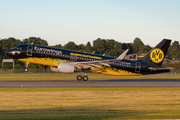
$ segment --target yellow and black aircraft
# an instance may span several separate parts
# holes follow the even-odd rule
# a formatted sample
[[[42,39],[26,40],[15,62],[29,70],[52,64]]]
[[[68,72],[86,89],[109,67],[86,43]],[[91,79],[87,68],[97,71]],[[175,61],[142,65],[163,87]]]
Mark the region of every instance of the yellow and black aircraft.
[[[168,68],[164,68],[166,67],[161,66],[168,49],[169,46],[171,42],[171,40],[167,39],[163,39],[162,41],[147,53],[144,57],[139,60],[132,60],[124,59],[124,58],[128,51],[128,49],[123,52],[118,58],[110,56],[105,56],[97,54],[94,54],[76,51],[56,48],[38,45],[32,44],[21,44],[14,47],[6,51],[6,54],[11,57],[20,61],[24,61],[24,62],[40,64],[52,66],[56,67],[57,71],[63,73],[84,72],[84,74],[82,77],[79,73],[77,77],[77,80],[82,80],[87,81],[88,79],[88,75],[87,77],[86,72],[90,72],[106,74],[113,75],[136,75],[155,74],[164,72],[168,72],[171,70]]]

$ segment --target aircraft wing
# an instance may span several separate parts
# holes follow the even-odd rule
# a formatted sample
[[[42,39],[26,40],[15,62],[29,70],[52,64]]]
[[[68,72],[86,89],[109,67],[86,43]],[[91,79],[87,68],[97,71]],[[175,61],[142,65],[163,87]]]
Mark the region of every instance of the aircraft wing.
[[[89,69],[87,68],[95,69],[95,67],[100,68],[102,68],[101,65],[110,67],[110,64],[116,62],[121,61],[125,56],[129,50],[130,49],[126,49],[118,58],[114,59],[104,60],[98,61],[94,61],[80,62],[70,62],[67,64],[71,64],[75,66],[80,69]]]

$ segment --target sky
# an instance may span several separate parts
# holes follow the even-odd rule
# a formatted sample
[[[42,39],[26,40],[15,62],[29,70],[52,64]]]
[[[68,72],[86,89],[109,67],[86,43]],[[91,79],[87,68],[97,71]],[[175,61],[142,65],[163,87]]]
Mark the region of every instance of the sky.
[[[133,40],[137,37],[141,39],[145,45],[155,46],[158,43],[164,38],[171,39],[174,41],[180,41],[180,0],[0,0],[0,38],[2,39],[12,37],[22,40],[26,38],[33,37],[39,37],[47,41],[50,45],[54,45],[59,44],[63,45],[71,41],[75,42],[77,44],[84,44],[86,45],[89,40],[91,43],[98,38],[105,39],[113,39],[120,42],[124,43],[133,43]]]

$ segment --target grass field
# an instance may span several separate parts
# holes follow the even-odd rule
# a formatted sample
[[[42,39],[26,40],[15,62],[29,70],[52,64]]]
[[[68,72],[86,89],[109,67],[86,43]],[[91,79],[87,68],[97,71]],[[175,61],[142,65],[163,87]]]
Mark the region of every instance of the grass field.
[[[21,120],[26,119],[31,120],[42,120],[47,119],[54,120],[58,119],[69,120],[75,119],[79,120],[90,119],[98,119],[102,120],[113,119],[115,120],[118,119],[164,119],[166,118],[171,119],[180,118],[180,88],[0,88],[0,119],[3,120]]]
[[[51,73],[12,73],[10,74],[0,74],[0,81],[17,81],[22,81],[26,80],[31,81],[52,80],[76,80],[76,78],[77,74],[67,74]],[[115,76],[105,75],[99,74],[101,75],[93,74],[88,74],[89,80],[112,80],[127,79],[180,79],[180,74],[165,74],[149,75],[133,76]]]
[[[101,119],[99,120],[118,119],[176,119],[180,118],[180,88],[144,88],[107,88],[101,87],[103,88],[0,88],[0,120],[57,120],[59,119],[68,120]],[[0,74],[0,81],[10,81],[17,80],[22,81],[29,80],[27,81],[54,80],[76,80],[76,74],[64,74],[50,73],[46,74],[20,73],[13,73],[11,74]],[[113,76],[92,74],[88,74],[90,80],[102,80],[131,79],[180,79],[180,75],[178,74],[174,75],[168,74],[148,75],[142,76]]]

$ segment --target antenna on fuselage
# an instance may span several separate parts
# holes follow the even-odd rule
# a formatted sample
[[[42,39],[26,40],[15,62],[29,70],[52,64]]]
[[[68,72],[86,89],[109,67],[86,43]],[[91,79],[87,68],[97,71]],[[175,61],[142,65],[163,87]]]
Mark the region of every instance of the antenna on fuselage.
[[[92,54],[94,54],[96,52],[94,51]]]

